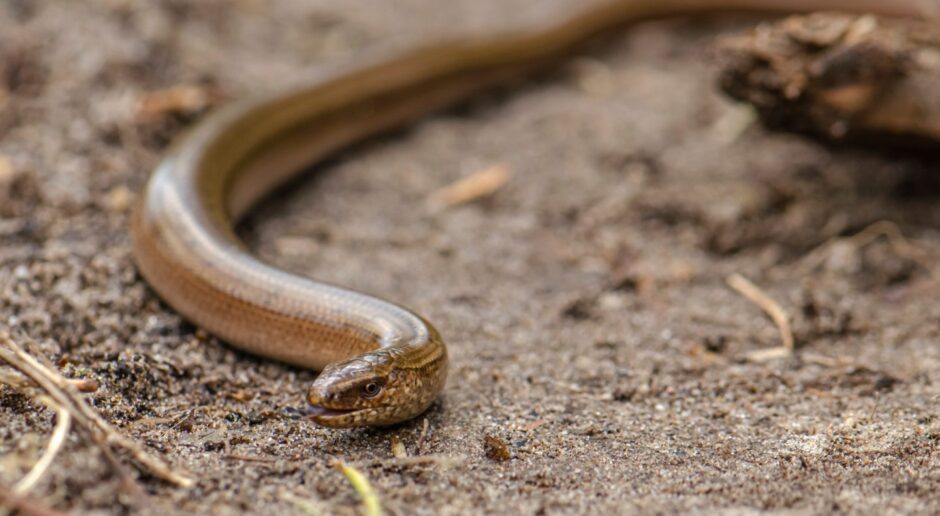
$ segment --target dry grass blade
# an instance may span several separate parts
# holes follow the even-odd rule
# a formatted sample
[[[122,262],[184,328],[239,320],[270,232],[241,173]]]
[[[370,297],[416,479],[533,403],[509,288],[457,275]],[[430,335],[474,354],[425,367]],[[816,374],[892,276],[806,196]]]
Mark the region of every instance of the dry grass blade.
[[[363,506],[363,513],[367,516],[381,516],[383,513],[378,497],[365,475],[353,466],[337,461],[333,466],[342,471],[362,500]]]
[[[105,436],[101,433],[84,417],[78,406],[83,405],[81,401],[75,402],[60,385],[70,385],[67,381],[58,382],[54,380],[55,373],[48,372],[46,368],[32,357],[24,352],[8,335],[0,332],[0,359],[5,361],[38,385],[38,390],[31,387],[26,389],[27,392],[42,391],[46,393],[59,404],[63,406],[95,443],[111,466],[119,476],[124,490],[138,498],[142,495],[142,491],[133,480],[111,450]],[[32,396],[39,397],[39,393]]]
[[[64,407],[48,397],[42,396],[37,399],[55,412],[57,421],[46,450],[28,474],[15,484],[13,491],[20,496],[29,492],[41,479],[48,470],[64,443],[70,429],[71,421],[71,415]]]
[[[779,304],[749,280],[739,274],[735,273],[726,278],[727,284],[732,288],[764,311],[776,325],[780,335],[782,343],[780,347],[756,351],[749,354],[748,358],[753,361],[760,362],[791,355],[795,346],[795,342],[788,315]]]
[[[55,371],[45,366],[33,356],[27,353],[5,333],[0,332],[0,359],[5,361],[35,382],[50,397],[68,411],[77,424],[89,433],[102,450],[106,457],[113,457],[110,447],[115,446],[123,449],[129,453],[146,473],[181,487],[192,487],[193,480],[171,469],[166,463],[147,452],[141,445],[121,434],[106,421],[90,406],[83,399],[73,383]],[[113,465],[122,471],[117,462],[109,458]]]
[[[30,366],[23,362],[14,354],[10,354],[8,349],[1,347],[6,342],[2,339],[9,337],[0,332],[0,360],[5,360],[19,371],[6,371],[0,370],[0,382],[9,386],[36,400],[46,398],[59,404],[68,415],[70,419],[78,417],[77,412],[69,405],[64,405],[43,394],[45,391],[21,372]],[[136,498],[143,498],[143,492],[111,450],[103,435],[95,431],[82,420],[78,419],[80,428],[85,431],[101,452],[105,459],[121,480],[122,489]],[[55,399],[63,399],[61,396]]]
[[[432,211],[437,211],[468,203],[492,195],[506,184],[511,176],[509,168],[503,164],[497,164],[474,173],[438,190],[429,197],[428,204]]]

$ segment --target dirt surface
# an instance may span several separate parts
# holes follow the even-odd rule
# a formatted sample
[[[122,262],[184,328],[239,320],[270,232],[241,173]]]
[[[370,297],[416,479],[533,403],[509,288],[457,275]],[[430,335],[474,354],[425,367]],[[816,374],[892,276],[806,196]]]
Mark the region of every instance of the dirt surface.
[[[940,193],[935,164],[922,158],[880,155],[863,149],[828,149],[801,138],[762,131],[749,112],[715,93],[716,65],[705,49],[716,34],[747,28],[755,19],[708,18],[647,24],[565,66],[555,78],[534,83],[511,95],[497,94],[350,153],[256,212],[242,230],[259,255],[288,269],[400,300],[435,322],[449,342],[453,369],[444,397],[421,419],[392,429],[339,431],[318,428],[301,419],[303,391],[314,374],[255,359],[204,335],[160,302],[135,272],[128,248],[128,209],[167,142],[211,107],[296,80],[318,65],[352,59],[365,47],[431,40],[441,34],[517,23],[567,11],[581,2],[403,0],[399,2],[123,1],[50,2],[8,0],[0,5],[0,324],[74,377],[95,377],[101,386],[90,398],[107,420],[200,480],[189,492],[143,477],[146,501],[121,494],[115,475],[94,446],[73,432],[51,472],[30,495],[53,507],[78,512],[301,513],[297,499],[309,500],[328,513],[357,513],[360,499],[331,462],[338,457],[362,469],[391,513],[713,512],[935,512],[940,502],[940,303],[931,268],[940,254]],[[9,387],[0,387],[0,481],[9,486],[37,459],[53,426],[53,414]],[[744,359],[752,352],[780,345],[777,329],[758,308],[726,285],[726,277],[735,272],[751,280],[780,304],[793,321],[798,351],[791,357],[756,364]],[[436,213],[423,208],[429,195],[459,178],[501,162],[512,171],[511,181],[490,199]],[[412,454],[431,458],[409,462],[391,456],[395,438]]]

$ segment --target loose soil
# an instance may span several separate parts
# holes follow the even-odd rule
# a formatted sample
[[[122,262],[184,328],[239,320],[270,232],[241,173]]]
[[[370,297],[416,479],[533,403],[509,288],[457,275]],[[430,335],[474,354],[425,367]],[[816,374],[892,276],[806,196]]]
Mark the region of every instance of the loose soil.
[[[94,446],[73,432],[51,472],[30,495],[53,507],[78,513],[301,513],[300,498],[329,513],[355,514],[360,498],[331,462],[340,457],[367,475],[389,513],[624,513],[802,511],[931,513],[940,503],[940,307],[933,267],[940,252],[940,182],[929,158],[825,147],[805,138],[762,130],[746,109],[716,93],[717,64],[708,48],[716,35],[746,29],[758,18],[702,17],[645,24],[572,60],[552,76],[494,94],[347,153],[256,210],[240,230],[258,255],[286,269],[381,295],[412,307],[435,323],[449,341],[453,369],[444,396],[423,418],[394,428],[338,431],[315,427],[303,418],[303,392],[315,374],[240,354],[186,322],[159,301],[136,272],[129,252],[128,213],[167,143],[214,107],[296,81],[323,65],[353,61],[366,48],[429,42],[453,32],[495,29],[570,12],[583,1],[340,2],[292,0],[47,2],[11,0],[0,3],[0,325],[74,377],[94,377],[101,386],[89,399],[120,430],[199,479],[196,487],[185,491],[142,476],[147,501],[120,495],[117,478]],[[0,480],[10,486],[37,460],[53,427],[53,414],[7,386],[0,389]],[[745,360],[750,352],[780,345],[777,329],[761,310],[725,284],[734,272],[751,280],[779,303],[793,321],[797,348],[792,357],[757,363]],[[424,209],[435,190],[497,163],[509,167],[512,180],[488,199],[442,211]],[[849,238],[878,222],[902,237]],[[398,439],[410,455],[421,460],[393,458],[390,442]]]

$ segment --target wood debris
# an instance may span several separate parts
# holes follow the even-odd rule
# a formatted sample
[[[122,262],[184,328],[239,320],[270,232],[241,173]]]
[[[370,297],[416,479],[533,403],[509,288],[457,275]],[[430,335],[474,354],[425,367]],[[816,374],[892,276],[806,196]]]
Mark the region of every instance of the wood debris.
[[[503,462],[511,459],[512,455],[508,445],[501,438],[491,435],[484,435],[484,445],[486,457],[494,461]]]
[[[830,141],[872,144],[882,147],[922,148],[935,149],[940,143],[940,91],[935,87],[940,80],[940,61],[936,57],[940,42],[940,32],[934,20],[918,20],[832,13],[816,13],[765,24],[747,33],[722,38],[718,49],[723,62],[721,86],[730,96],[754,106],[764,124],[772,128],[810,134]]]

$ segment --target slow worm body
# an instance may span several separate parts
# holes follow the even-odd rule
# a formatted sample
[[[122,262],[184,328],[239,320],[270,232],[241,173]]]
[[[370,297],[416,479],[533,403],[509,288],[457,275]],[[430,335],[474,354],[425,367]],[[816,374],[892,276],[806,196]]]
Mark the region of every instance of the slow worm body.
[[[426,320],[405,308],[370,296],[287,273],[262,262],[248,252],[233,230],[234,224],[261,198],[302,170],[359,141],[455,103],[480,90],[524,76],[564,57],[590,38],[633,22],[663,16],[726,10],[769,11],[847,10],[906,16],[918,16],[918,1],[844,0],[630,0],[603,4],[562,22],[532,27],[516,33],[454,40],[352,67],[273,96],[237,103],[211,115],[171,148],[152,176],[132,221],[134,257],[142,274],[162,298],[185,317],[238,348],[257,355],[323,371],[307,395],[316,423],[334,427],[393,424],[419,415],[439,396],[447,376],[447,351],[439,334]]]

